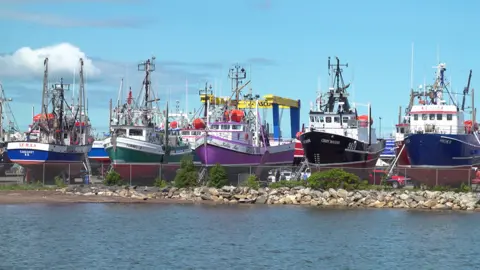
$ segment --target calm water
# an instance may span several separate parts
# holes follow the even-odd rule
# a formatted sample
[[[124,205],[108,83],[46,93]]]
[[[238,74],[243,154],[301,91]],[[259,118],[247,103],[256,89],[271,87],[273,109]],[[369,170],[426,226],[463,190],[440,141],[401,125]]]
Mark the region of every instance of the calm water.
[[[480,269],[480,213],[420,212],[398,210],[330,210],[296,207],[159,205],[83,204],[45,205],[0,205],[0,269],[243,269],[455,269]]]

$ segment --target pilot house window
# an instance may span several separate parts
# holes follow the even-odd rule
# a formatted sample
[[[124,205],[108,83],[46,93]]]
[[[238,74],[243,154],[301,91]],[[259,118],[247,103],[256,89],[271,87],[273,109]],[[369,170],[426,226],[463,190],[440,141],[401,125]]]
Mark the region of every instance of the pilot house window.
[[[340,121],[340,117],[334,117],[334,121],[335,123],[339,123]]]
[[[435,114],[429,114],[429,119],[431,120],[435,120]]]
[[[324,123],[325,121],[324,117],[322,116],[320,116],[319,119],[320,123]]]
[[[310,122],[315,122],[315,117],[314,116],[310,116]]]
[[[447,120],[451,121],[453,119],[452,114],[447,114]]]
[[[129,131],[129,135],[132,136],[142,136],[143,134],[143,130],[139,129],[130,129]]]
[[[437,120],[442,120],[442,114],[437,114]]]
[[[343,117],[342,120],[345,124],[346,122],[347,124],[349,117]]]
[[[414,114],[414,120],[417,121],[418,119],[418,114]]]
[[[326,122],[327,123],[331,123],[332,121],[331,117],[327,117],[325,118]]]
[[[428,118],[427,114],[422,114],[422,120],[427,120]]]

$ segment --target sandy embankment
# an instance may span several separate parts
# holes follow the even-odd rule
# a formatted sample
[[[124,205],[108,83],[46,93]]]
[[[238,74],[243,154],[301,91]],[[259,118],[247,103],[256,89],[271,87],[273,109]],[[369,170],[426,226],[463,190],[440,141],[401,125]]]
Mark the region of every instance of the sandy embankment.
[[[188,201],[176,199],[161,199],[161,198],[145,200],[141,200],[134,198],[115,197],[99,196],[68,195],[58,191],[47,191],[41,190],[37,191],[29,190],[20,190],[18,191],[0,191],[0,204],[16,204],[39,203],[184,203],[192,203],[192,201]]]

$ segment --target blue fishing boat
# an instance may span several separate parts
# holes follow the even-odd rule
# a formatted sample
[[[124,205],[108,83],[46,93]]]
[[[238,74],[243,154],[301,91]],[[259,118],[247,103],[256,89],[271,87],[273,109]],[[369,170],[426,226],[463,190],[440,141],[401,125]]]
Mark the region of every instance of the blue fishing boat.
[[[410,113],[410,134],[406,135],[404,141],[410,163],[409,176],[423,183],[431,186],[440,185],[456,186],[462,183],[467,183],[474,176],[471,171],[471,167],[480,164],[480,141],[478,135],[478,126],[475,120],[474,109],[472,120],[464,120],[465,98],[470,88],[471,70],[467,86],[464,91],[464,96],[461,106],[457,105],[450,92],[445,81],[446,64],[442,63],[437,66],[436,78],[432,86],[423,86],[423,90],[428,98],[411,107]],[[450,103],[443,99],[445,92],[449,95]],[[472,99],[472,108],[474,107]]]
[[[88,153],[91,149],[92,139],[90,135],[91,126],[85,110],[85,99],[83,83],[83,60],[80,58],[80,85],[78,103],[76,106],[67,104],[64,93],[68,91],[69,85],[64,83],[62,79],[50,89],[48,86],[48,57],[44,62],[44,78],[43,85],[41,113],[34,117],[32,126],[30,133],[35,132],[36,136],[30,136],[28,132],[26,141],[10,142],[7,147],[9,157],[11,161],[20,165],[27,169],[29,180],[46,182],[53,181],[55,177],[59,176],[63,179],[80,176],[82,170],[87,170],[87,166],[84,162]]]

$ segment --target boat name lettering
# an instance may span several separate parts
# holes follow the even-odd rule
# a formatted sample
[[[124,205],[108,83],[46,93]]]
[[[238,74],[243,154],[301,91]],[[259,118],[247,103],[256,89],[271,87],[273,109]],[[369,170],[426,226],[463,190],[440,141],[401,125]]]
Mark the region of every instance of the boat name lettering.
[[[453,142],[451,140],[442,138],[443,139],[438,140],[442,143],[446,144],[450,144]]]
[[[36,144],[32,143],[20,143],[19,146],[22,147],[36,147]]]
[[[20,150],[20,154],[21,153],[25,156],[29,156],[34,153],[34,151],[28,150]]]
[[[353,141],[355,142],[350,142],[347,147],[347,149],[351,150],[355,150],[357,146],[357,141]]]
[[[128,147],[137,149],[141,149],[142,148],[136,145],[130,144],[126,144]]]
[[[304,140],[302,142],[303,144],[307,144],[311,142],[311,140],[309,139]]]
[[[334,144],[340,144],[340,141],[333,140],[327,139],[321,139],[322,144],[323,143]]]

